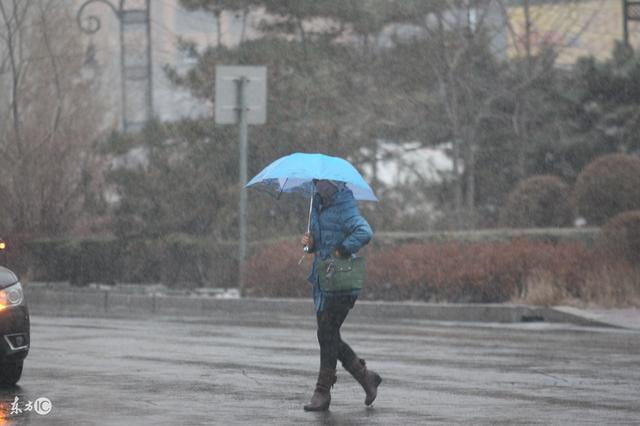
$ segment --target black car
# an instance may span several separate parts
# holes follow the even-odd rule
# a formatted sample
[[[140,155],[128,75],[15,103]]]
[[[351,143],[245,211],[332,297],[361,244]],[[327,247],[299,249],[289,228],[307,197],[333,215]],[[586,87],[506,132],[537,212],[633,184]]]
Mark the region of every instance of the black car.
[[[28,354],[30,343],[30,322],[28,310],[24,298],[23,288],[16,275],[8,269],[0,266],[0,386],[11,386],[16,384],[21,377],[24,360]]]

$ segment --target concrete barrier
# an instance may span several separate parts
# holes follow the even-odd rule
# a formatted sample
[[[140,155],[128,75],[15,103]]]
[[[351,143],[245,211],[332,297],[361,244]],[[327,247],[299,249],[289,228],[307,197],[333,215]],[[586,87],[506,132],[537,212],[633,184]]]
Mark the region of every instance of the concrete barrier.
[[[26,288],[25,293],[27,303],[31,311],[35,313],[43,312],[47,314],[64,315],[78,313],[105,313],[108,309],[108,294],[105,292],[88,292],[60,291]]]
[[[235,315],[279,315],[310,316],[314,315],[312,299],[245,298],[241,299],[219,299],[206,297],[124,294],[111,291],[83,289],[73,290],[56,290],[35,287],[26,289],[26,297],[31,313],[36,315],[111,316],[119,317],[160,315],[164,316],[203,317],[222,314],[231,317]],[[413,302],[388,302],[358,301],[351,315],[353,319],[361,321],[383,321],[387,319],[482,322],[493,323],[513,323],[539,321],[577,324],[591,326],[616,327],[576,309],[538,307],[525,305],[499,304],[436,304]]]
[[[104,290],[106,303],[104,307],[105,312],[119,315],[153,314],[156,310],[155,303],[155,297],[150,297],[146,295],[126,294],[122,294],[105,291]]]

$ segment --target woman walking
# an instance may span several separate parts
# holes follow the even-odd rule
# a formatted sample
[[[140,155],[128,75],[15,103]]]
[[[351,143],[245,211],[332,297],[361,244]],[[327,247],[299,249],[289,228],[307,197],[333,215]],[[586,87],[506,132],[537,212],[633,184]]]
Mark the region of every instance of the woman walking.
[[[321,262],[333,256],[337,258],[350,258],[369,242],[373,234],[371,227],[361,215],[352,192],[341,182],[325,180],[314,180],[315,194],[312,205],[310,224],[310,231],[303,236],[301,243],[307,248],[309,253],[315,253],[312,270],[308,280],[313,286],[314,303],[317,317],[317,335],[320,348],[320,369],[315,390],[308,405],[303,406],[305,411],[321,411],[328,410],[331,400],[330,389],[336,381],[336,361],[340,360],[343,366],[360,384],[366,393],[365,404],[371,406],[377,395],[377,389],[382,380],[378,374],[368,369],[364,360],[359,358],[348,344],[341,339],[340,328],[358,296],[360,289],[338,292],[327,292],[321,288],[319,278],[319,267]]]

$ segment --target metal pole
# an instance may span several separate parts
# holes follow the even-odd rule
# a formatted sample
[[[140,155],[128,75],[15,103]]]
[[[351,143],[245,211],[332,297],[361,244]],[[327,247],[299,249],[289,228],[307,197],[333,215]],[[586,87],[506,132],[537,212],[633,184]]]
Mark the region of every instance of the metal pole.
[[[121,95],[122,123],[122,128],[125,133],[127,130],[126,91],[126,87],[125,52],[124,31],[122,19],[122,15],[123,11],[120,8],[118,15],[119,26],[120,46],[120,65],[121,87]]]
[[[624,44],[625,46],[629,46],[629,42],[628,23],[628,4],[627,0],[622,0],[623,4],[623,38]]]
[[[239,291],[242,298],[245,294],[245,266],[244,264],[246,256],[246,221],[247,191],[245,185],[247,181],[247,148],[248,130],[245,88],[248,81],[247,77],[242,77],[236,80],[238,91],[238,102],[240,151],[240,190],[239,213],[239,226],[240,230],[239,251]]]
[[[148,78],[147,85],[147,95],[146,99],[147,103],[147,115],[146,120],[149,121],[153,118],[153,102],[152,59],[151,36],[151,0],[146,0],[146,12],[147,16],[146,18],[147,52],[147,74]]]

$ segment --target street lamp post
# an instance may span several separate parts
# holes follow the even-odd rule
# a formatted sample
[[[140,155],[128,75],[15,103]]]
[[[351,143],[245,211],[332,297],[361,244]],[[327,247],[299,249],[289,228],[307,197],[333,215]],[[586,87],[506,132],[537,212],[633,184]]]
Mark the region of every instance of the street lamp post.
[[[87,0],[80,7],[76,16],[78,25],[82,31],[88,34],[96,34],[101,28],[101,19],[95,15],[89,15],[85,17],[85,9],[92,4],[102,3],[112,10],[119,22],[120,58],[121,95],[122,114],[121,119],[123,131],[137,130],[143,127],[146,122],[150,120],[153,114],[152,57],[151,48],[150,10],[151,0],[144,0],[145,8],[125,8],[126,0],[119,0],[117,7],[108,0]],[[128,50],[132,49],[135,55],[135,49],[128,47],[125,39],[128,34],[136,35],[141,25],[144,25],[144,37],[146,41],[144,64],[135,63],[136,56],[128,54]],[[144,93],[144,99],[142,111],[136,108],[130,93],[140,87]]]

